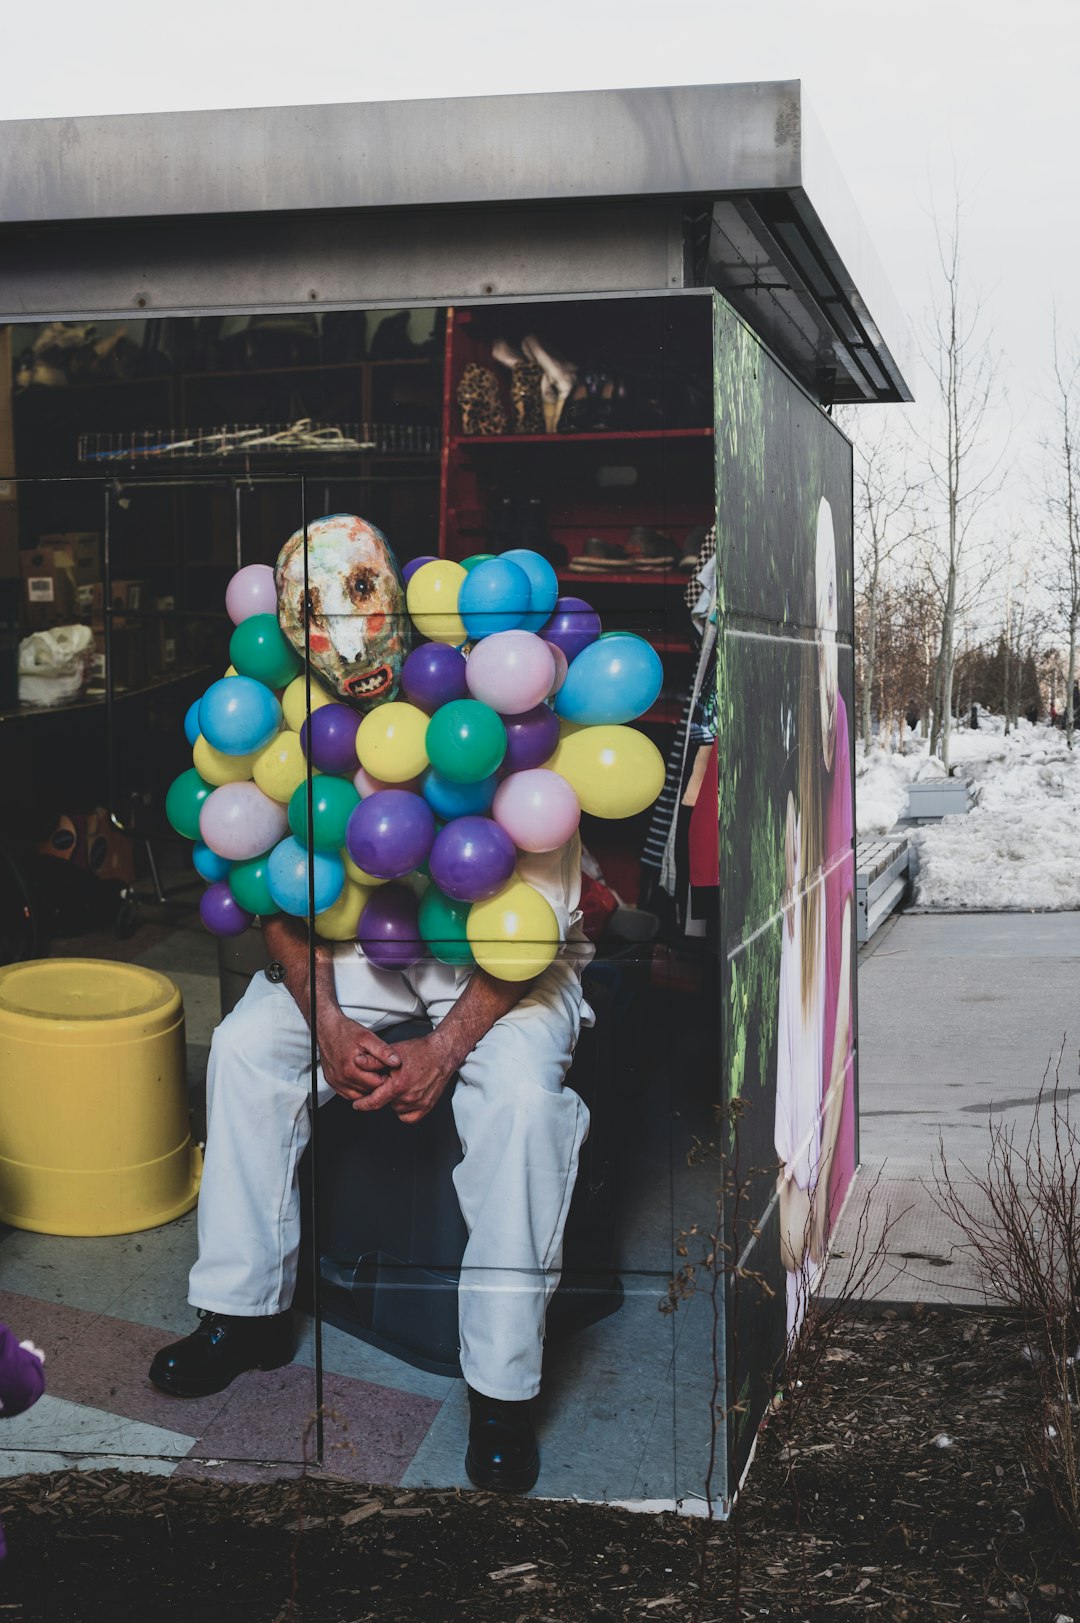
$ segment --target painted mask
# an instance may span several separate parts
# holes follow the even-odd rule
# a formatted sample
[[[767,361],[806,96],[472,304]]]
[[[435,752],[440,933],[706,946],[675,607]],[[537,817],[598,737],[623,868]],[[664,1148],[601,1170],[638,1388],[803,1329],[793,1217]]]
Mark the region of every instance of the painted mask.
[[[310,645],[312,667],[332,690],[361,708],[396,697],[402,664],[410,646],[410,626],[405,605],[405,594],[396,559],[381,531],[359,517],[337,513],[308,525],[308,579],[311,604]],[[303,529],[287,540],[278,557],[275,571],[279,623],[288,640],[302,658],[304,651],[303,592],[304,572]]]

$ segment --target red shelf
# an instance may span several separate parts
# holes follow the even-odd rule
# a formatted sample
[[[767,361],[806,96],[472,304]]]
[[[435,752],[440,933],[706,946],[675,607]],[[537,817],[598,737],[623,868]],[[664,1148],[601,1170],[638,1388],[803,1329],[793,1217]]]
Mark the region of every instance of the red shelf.
[[[693,427],[689,428],[590,432],[578,433],[479,435],[453,435],[451,442],[454,447],[473,447],[479,445],[534,445],[558,443],[562,444],[712,439],[714,435],[713,427]]]
[[[559,570],[558,575],[559,582],[569,584],[574,582],[594,584],[604,582],[622,585],[656,584],[684,586],[691,578],[690,572],[673,570],[663,571],[579,571]]]
[[[677,700],[669,700],[661,699],[640,718],[644,724],[678,724],[682,711],[682,703]]]

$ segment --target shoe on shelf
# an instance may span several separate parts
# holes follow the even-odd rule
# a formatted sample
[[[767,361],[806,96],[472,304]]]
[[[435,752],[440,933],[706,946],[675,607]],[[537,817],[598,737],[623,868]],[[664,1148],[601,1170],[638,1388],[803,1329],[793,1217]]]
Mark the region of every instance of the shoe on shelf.
[[[148,1378],[161,1391],[177,1397],[200,1397],[222,1391],[239,1375],[251,1369],[275,1369],[290,1362],[293,1355],[292,1315],[290,1310],[273,1316],[247,1317],[220,1314],[199,1310],[200,1325],[191,1335],[158,1351],[152,1363]]]
[[[465,1466],[470,1481],[478,1488],[524,1494],[531,1490],[537,1481],[540,1463],[539,1452],[527,1401],[512,1402],[493,1399],[478,1392],[470,1386],[468,1390],[470,1407],[469,1440]]]

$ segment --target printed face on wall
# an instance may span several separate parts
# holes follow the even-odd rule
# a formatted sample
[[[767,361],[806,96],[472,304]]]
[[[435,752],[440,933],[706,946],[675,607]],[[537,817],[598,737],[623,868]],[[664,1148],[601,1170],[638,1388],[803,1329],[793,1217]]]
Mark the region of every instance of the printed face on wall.
[[[312,665],[329,687],[346,699],[363,707],[395,697],[403,661],[410,648],[410,636],[404,591],[395,557],[381,531],[356,516],[336,514],[308,525],[308,581],[311,604],[310,647]],[[296,652],[304,655],[304,532],[301,528],[286,543],[278,557],[275,573],[280,626]]]
[[[838,677],[837,629],[838,625],[836,552],[832,512],[828,500],[822,496],[818,510],[815,574],[816,590],[816,622],[819,634],[819,691],[823,754],[827,771],[832,769],[836,738]]]

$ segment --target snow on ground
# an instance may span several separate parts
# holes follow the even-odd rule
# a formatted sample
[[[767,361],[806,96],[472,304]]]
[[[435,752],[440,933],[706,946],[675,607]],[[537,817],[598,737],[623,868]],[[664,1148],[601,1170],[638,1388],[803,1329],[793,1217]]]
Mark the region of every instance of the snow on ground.
[[[978,790],[978,804],[968,813],[910,829],[917,867],[913,898],[915,905],[946,911],[1059,910],[1080,908],[1080,739],[1074,752],[1068,750],[1063,733],[1042,724],[1033,726],[1024,721],[1006,738],[1001,718],[981,716],[979,730],[956,732],[951,741],[951,764]],[[886,831],[906,810],[907,783],[943,775],[940,762],[929,757],[926,741],[913,740],[902,757],[873,749],[868,758],[856,747],[856,825],[862,835]]]

